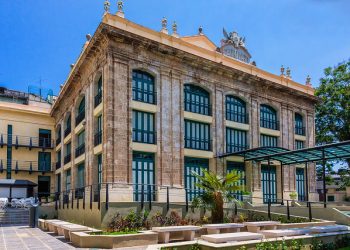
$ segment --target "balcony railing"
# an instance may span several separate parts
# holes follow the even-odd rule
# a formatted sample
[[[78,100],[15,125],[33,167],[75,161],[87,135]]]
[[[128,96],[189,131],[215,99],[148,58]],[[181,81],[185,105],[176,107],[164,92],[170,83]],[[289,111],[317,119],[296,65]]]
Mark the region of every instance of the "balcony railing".
[[[64,164],[66,164],[70,162],[71,162],[71,153],[67,154],[64,158]]]
[[[75,156],[76,158],[85,153],[85,143],[82,144],[76,148],[75,152]]]
[[[157,104],[156,96],[157,96],[155,91],[142,90],[142,89],[137,88],[133,88],[132,90],[133,96],[133,100],[148,103],[153,104]]]
[[[102,91],[99,91],[95,97],[94,100],[95,98],[94,102],[95,100],[94,105],[95,109],[102,101]]]
[[[274,130],[280,130],[279,122],[275,120],[266,119],[262,119],[261,117],[260,122],[260,127],[266,128]]]
[[[156,144],[156,133],[155,131],[151,131],[138,129],[133,129],[133,133],[132,136],[133,142],[145,143],[150,144]]]
[[[76,117],[76,126],[78,126],[85,118],[85,110],[81,111]]]
[[[99,131],[95,133],[94,138],[94,146],[100,145],[102,142],[102,131]]]
[[[56,140],[56,145],[59,145],[61,142],[61,136],[58,136]]]
[[[296,124],[295,129],[295,134],[305,136],[305,127],[301,126],[297,126]]]
[[[1,147],[5,145],[12,146],[13,146],[17,149],[19,147],[37,148],[52,149],[54,146],[54,140],[50,139],[51,138],[37,137],[31,137],[27,136],[2,134],[0,136],[0,145]]]
[[[186,111],[200,114],[210,116],[212,115],[211,105],[209,104],[203,103],[198,101],[198,102],[193,100],[185,99],[185,108],[184,110]]]
[[[64,136],[67,137],[71,132],[71,127],[70,126],[66,128],[64,132]]]
[[[227,144],[226,147],[226,153],[230,153],[242,151],[250,148],[249,147],[247,144]]]
[[[195,138],[185,137],[185,148],[199,150],[211,151],[212,149],[212,145],[211,140],[205,139],[201,139]]]
[[[15,160],[9,161],[5,159],[0,159],[0,172],[6,171],[9,168],[16,173],[20,172],[21,171],[25,171],[30,173],[35,172],[42,172],[44,173],[53,171],[55,164],[56,163],[52,163],[44,161],[39,161],[41,162],[35,161],[27,161]]]
[[[249,122],[249,114],[240,112],[230,111],[232,110],[227,110],[226,113],[226,119],[230,121],[238,122],[239,123],[248,124]]]
[[[56,170],[60,169],[61,167],[61,161],[57,161],[56,164]]]

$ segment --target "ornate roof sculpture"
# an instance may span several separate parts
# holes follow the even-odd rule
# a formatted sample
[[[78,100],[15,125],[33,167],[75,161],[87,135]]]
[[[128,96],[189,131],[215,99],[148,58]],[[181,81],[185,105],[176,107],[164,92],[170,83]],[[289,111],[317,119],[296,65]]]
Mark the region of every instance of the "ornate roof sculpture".
[[[223,27],[223,34],[225,38],[221,40],[221,45],[220,50],[223,54],[241,61],[248,63],[250,62],[251,56],[248,51],[245,47],[245,37],[240,37],[237,32],[233,31],[228,33]]]

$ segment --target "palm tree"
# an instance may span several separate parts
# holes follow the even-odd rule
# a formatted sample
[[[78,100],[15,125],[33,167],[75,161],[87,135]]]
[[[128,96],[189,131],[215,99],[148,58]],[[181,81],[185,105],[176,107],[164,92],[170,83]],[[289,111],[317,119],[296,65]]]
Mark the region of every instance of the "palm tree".
[[[193,171],[192,173],[199,181],[195,184],[198,188],[202,189],[203,192],[194,198],[192,202],[192,208],[202,208],[210,210],[212,214],[212,223],[223,223],[224,215],[224,202],[233,202],[238,203],[239,201],[235,199],[234,192],[237,191],[243,191],[244,187],[239,185],[240,175],[235,171],[229,172],[223,177],[219,176],[211,171],[203,170],[203,176]]]

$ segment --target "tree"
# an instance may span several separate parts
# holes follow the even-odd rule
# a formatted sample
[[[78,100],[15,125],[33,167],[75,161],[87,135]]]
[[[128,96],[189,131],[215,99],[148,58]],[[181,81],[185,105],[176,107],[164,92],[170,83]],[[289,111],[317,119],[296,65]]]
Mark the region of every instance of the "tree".
[[[203,169],[203,176],[198,174],[194,172],[192,173],[198,180],[197,187],[203,190],[203,192],[194,198],[192,202],[192,207],[202,208],[210,210],[212,214],[212,223],[223,223],[224,215],[224,202],[238,202],[234,196],[234,191],[243,191],[244,187],[238,185],[240,178],[239,174],[234,171],[227,173],[225,177],[221,177],[212,172]]]
[[[315,95],[320,98],[320,102],[316,106],[316,140],[317,144],[322,144],[350,140],[350,59],[349,61],[341,63],[333,68],[329,67],[324,70],[324,76],[320,80],[320,85],[316,90]],[[347,160],[348,168],[350,165],[350,160]]]

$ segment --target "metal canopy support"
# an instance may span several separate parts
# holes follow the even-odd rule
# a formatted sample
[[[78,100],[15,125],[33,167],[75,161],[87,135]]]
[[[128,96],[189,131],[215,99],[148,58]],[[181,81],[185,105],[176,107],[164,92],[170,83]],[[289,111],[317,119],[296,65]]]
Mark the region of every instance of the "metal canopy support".
[[[268,186],[268,202],[270,202],[271,196],[271,163],[269,158],[268,161],[268,183],[269,181]]]
[[[323,192],[324,196],[323,198],[324,204],[324,208],[328,207],[327,206],[326,201],[326,179],[325,181],[326,175],[326,162],[324,148],[322,151],[322,162],[323,178]]]
[[[283,165],[281,161],[281,205],[284,205],[284,181],[283,168],[284,170]]]
[[[305,186],[306,190],[306,200],[309,201],[309,185],[308,170],[308,163],[305,163],[305,173],[306,181],[305,185],[306,187]]]

